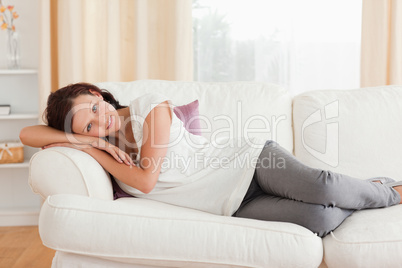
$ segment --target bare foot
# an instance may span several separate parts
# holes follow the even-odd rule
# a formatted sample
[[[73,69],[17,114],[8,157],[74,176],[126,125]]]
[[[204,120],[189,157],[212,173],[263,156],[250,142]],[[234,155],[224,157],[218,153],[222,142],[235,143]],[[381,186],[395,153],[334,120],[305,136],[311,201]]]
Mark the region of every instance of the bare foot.
[[[402,185],[397,186],[393,187],[400,195],[402,197]],[[402,204],[402,199],[401,197],[401,201],[400,204]]]

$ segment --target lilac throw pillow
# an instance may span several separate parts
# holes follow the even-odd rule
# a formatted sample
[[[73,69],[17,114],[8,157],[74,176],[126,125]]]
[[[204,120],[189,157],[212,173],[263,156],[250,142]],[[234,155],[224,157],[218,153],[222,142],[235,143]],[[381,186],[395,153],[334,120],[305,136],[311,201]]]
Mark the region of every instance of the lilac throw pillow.
[[[182,121],[187,131],[195,135],[201,135],[200,126],[199,116],[199,112],[198,108],[199,106],[198,99],[186,105],[178,106],[174,107],[174,112],[178,118]],[[123,191],[115,181],[114,177],[111,175],[113,190],[114,200],[123,197],[133,197]]]
[[[199,118],[199,104],[198,100],[196,100],[186,105],[178,106],[174,107],[174,112],[178,118],[182,121],[186,130],[195,135],[200,135],[201,137],[201,130]]]
[[[112,184],[113,190],[113,194],[114,200],[115,200],[122,197],[133,197],[122,190],[115,180],[116,180],[110,173]]]

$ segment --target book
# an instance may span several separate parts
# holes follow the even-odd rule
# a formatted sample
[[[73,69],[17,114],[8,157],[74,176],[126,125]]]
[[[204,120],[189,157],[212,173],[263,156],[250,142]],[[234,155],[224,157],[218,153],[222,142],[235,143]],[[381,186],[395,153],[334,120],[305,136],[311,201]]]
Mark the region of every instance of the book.
[[[9,105],[0,105],[0,115],[9,115],[11,110],[11,106]]]

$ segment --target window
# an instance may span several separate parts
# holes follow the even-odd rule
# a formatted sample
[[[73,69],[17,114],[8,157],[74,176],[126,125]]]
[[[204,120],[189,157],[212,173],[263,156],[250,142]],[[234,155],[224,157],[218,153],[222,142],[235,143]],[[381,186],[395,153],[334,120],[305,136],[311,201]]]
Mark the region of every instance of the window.
[[[332,1],[324,0],[251,0],[247,1],[213,0],[193,0],[194,55],[194,81],[260,81],[278,84],[286,88],[294,95],[308,90],[321,89],[341,89],[358,88],[360,84],[360,52],[362,0],[353,1],[345,0]]]

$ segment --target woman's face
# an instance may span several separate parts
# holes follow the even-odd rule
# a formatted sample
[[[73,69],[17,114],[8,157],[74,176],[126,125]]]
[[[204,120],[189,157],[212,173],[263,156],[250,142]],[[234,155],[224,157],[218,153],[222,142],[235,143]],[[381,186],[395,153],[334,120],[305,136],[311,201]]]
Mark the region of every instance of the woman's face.
[[[81,95],[76,98],[73,103],[72,114],[73,112],[72,121],[72,131],[75,133],[89,136],[104,137],[116,132],[120,129],[121,123],[119,116],[115,108],[111,105],[103,100],[102,96],[96,92],[91,92],[95,95]]]

